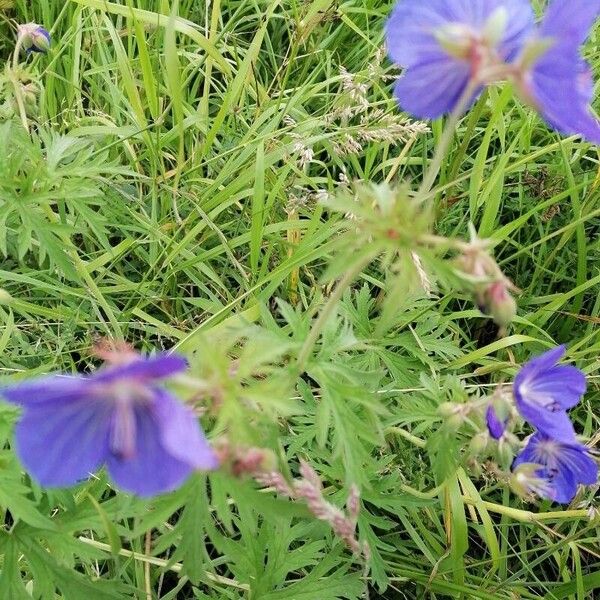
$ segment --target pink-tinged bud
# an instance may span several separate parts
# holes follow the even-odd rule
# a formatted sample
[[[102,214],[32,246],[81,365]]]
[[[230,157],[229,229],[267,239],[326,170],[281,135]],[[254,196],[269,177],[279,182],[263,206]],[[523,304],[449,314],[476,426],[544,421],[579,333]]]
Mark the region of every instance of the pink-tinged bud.
[[[224,438],[214,443],[214,450],[219,459],[219,463],[231,473],[234,477],[252,476],[256,478],[261,474],[277,473],[277,459],[274,453],[268,448],[237,446],[232,445],[228,440]]]
[[[35,23],[27,23],[18,27],[18,34],[21,46],[27,53],[36,52],[47,53],[51,44],[51,38],[49,32],[43,27]]]
[[[481,299],[483,303],[482,307],[486,313],[490,314],[497,325],[504,328],[510,324],[516,315],[517,311],[517,306],[515,300],[509,293],[507,283],[503,281],[497,281],[488,285],[482,295]]]

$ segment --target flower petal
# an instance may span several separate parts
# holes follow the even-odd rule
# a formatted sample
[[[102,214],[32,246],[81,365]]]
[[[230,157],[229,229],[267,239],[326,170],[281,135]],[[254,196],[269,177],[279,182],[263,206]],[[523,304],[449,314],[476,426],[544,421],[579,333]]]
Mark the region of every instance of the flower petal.
[[[160,433],[162,445],[170,455],[197,469],[215,469],[218,465],[217,456],[207,441],[200,427],[197,417],[191,409],[175,399],[171,394],[164,390],[157,390],[154,408],[157,421],[160,425]]]
[[[520,380],[528,379],[532,378],[540,372],[548,369],[554,366],[564,355],[566,351],[566,345],[559,345],[528,361],[522,366],[515,379],[515,385]]]
[[[561,458],[561,464],[570,469],[576,474],[576,482],[586,485],[592,485],[596,483],[598,478],[598,467],[595,461],[592,459],[586,446],[579,444],[575,446],[565,446]]]
[[[108,472],[115,483],[124,490],[145,497],[149,497],[174,490],[182,484],[192,471],[192,467],[188,464],[175,458],[164,448],[161,438],[161,428],[150,407],[142,405],[135,408],[135,454],[129,458],[110,454],[107,461]]]
[[[536,405],[530,404],[519,400],[516,393],[515,398],[518,410],[525,420],[545,435],[555,440],[567,443],[571,443],[576,440],[576,436],[574,428],[566,412],[561,409],[557,411],[547,410]]]
[[[545,37],[554,37],[557,42],[554,47],[557,54],[559,49],[561,53],[568,49],[578,49],[585,41],[589,34],[589,30],[600,14],[600,0],[553,0],[547,8],[542,22],[540,26],[540,36]]]
[[[562,504],[567,504],[573,499],[577,491],[577,484],[573,472],[566,469],[562,469],[555,472],[551,472],[546,469],[542,471],[544,477],[548,480],[550,487],[550,499]]]
[[[539,57],[523,80],[522,91],[525,98],[530,98],[536,108],[551,126],[561,133],[581,135],[588,140],[600,144],[600,124],[592,112],[590,105],[593,86],[590,67],[580,58],[579,50],[589,33],[591,27],[600,14],[600,0],[555,0],[549,5],[539,31],[539,39],[551,41],[549,49]]]
[[[99,400],[78,399],[72,400],[68,399],[28,406],[16,427],[16,451],[25,469],[43,486],[54,487],[70,486],[87,477],[99,468],[107,456],[111,414],[110,404]]]
[[[441,59],[447,57],[434,34],[436,28],[444,25],[452,20],[446,10],[446,2],[442,0],[433,0],[429,2],[416,2],[412,0],[398,2],[391,14],[386,26],[386,37],[388,51],[392,60],[401,66],[408,67],[418,64],[427,58],[431,60],[436,58]]]
[[[549,125],[561,133],[568,135],[581,135],[588,141],[600,144],[600,124],[597,118],[593,115],[590,105],[590,75],[582,71],[583,67],[581,61],[575,60],[566,68],[559,68],[564,61],[564,57],[554,60],[549,56],[544,62],[535,65],[530,75],[529,86],[525,94],[533,99],[534,106]]]
[[[141,381],[150,381],[166,378],[186,370],[188,365],[185,358],[176,354],[168,353],[160,353],[150,357],[141,357],[126,364],[104,368],[93,374],[94,380],[100,383],[108,383],[120,379],[125,379]]]
[[[56,375],[52,375],[29,381],[21,382],[1,389],[0,393],[8,402],[23,406],[34,405],[46,403],[65,402],[80,399],[86,394],[86,380],[84,377]]]
[[[463,93],[470,79],[470,68],[468,64],[445,57],[431,62],[417,65],[407,69],[403,76],[397,81],[395,88],[395,95],[402,109],[418,118],[435,119],[451,111],[456,105]],[[479,94],[478,92],[471,100],[471,104]]]
[[[549,369],[526,384],[529,397],[550,397],[558,403],[562,409],[569,409],[579,403],[587,388],[586,377],[580,370],[572,366],[564,366],[560,365]]]

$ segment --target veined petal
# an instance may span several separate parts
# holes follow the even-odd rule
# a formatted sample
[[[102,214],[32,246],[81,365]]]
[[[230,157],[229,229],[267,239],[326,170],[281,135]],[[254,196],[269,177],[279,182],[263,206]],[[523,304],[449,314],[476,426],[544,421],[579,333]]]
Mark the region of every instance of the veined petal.
[[[573,472],[563,469],[552,472],[546,469],[541,472],[549,482],[550,491],[549,495],[550,499],[562,504],[568,504],[574,497],[577,491],[577,482]]]
[[[576,478],[577,482],[586,485],[592,485],[596,483],[598,478],[598,466],[589,454],[587,447],[579,444],[575,446],[565,446],[561,458],[561,463],[576,473]]]
[[[403,76],[397,81],[395,88],[395,95],[402,109],[419,118],[435,119],[452,110],[459,100],[468,84],[470,77],[470,69],[469,64],[455,61],[443,56],[440,60],[414,66],[407,70]],[[471,103],[475,100],[479,93],[472,98]]]
[[[196,469],[215,469],[218,465],[218,460],[215,453],[207,441],[200,427],[197,417],[191,409],[175,399],[171,394],[164,390],[157,390],[155,403],[153,409],[156,420],[160,427],[160,434],[162,445],[171,456],[186,463]]]
[[[585,392],[586,388],[585,375],[573,366],[555,365],[565,352],[565,346],[559,346],[527,362],[520,370],[514,380],[513,390],[516,406],[523,418],[545,434],[567,443],[575,441],[575,432],[565,410],[577,404]]]
[[[523,384],[527,389],[527,396],[532,400],[535,398],[551,398],[559,404],[562,409],[569,409],[579,403],[587,388],[586,377],[580,370],[572,366],[561,366],[553,367],[544,372],[543,376],[539,376]]]
[[[100,467],[108,455],[108,445],[111,416],[110,405],[101,401],[83,399],[49,402],[28,406],[16,427],[16,451],[24,467],[42,486],[59,487],[70,486],[86,478]]]
[[[161,428],[148,406],[137,406],[135,412],[135,431],[136,435],[135,444],[135,453],[131,456],[125,457],[110,453],[107,462],[108,471],[113,481],[123,490],[145,497],[150,497],[174,490],[182,484],[192,471],[192,466],[174,457],[165,448],[162,443]]]
[[[551,438],[567,443],[572,443],[577,439],[573,425],[566,412],[561,409],[555,411],[549,410],[518,400],[518,395],[515,395],[516,404],[520,413],[525,420]]]

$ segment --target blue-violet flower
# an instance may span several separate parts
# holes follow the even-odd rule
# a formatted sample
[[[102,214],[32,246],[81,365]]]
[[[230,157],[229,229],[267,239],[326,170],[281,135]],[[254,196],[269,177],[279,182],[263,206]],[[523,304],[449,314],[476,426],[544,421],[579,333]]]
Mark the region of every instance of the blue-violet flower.
[[[54,487],[69,486],[85,479],[105,463],[113,481],[124,490],[148,497],[172,490],[180,486],[193,470],[214,469],[217,465],[217,458],[204,436],[193,412],[159,384],[161,380],[185,370],[187,366],[185,359],[173,354],[159,354],[152,357],[128,356],[126,362],[98,370],[93,375],[79,376],[53,375],[7,387],[0,391],[6,400],[24,408],[16,429],[16,451],[26,470],[43,486]]]
[[[534,16],[529,0],[399,0],[387,23],[387,46],[391,58],[406,69],[403,75],[396,83],[395,94],[403,109],[420,118],[436,118],[453,110],[467,91],[472,88],[471,102],[475,99],[488,79],[496,79],[495,72],[498,66],[514,59],[534,29]]]
[[[598,466],[590,456],[587,447],[575,441],[568,443],[564,443],[551,438],[537,431],[529,440],[526,446],[516,458],[513,463],[514,476],[519,487],[528,493],[534,493],[541,497],[561,503],[569,503],[575,495],[579,484],[592,485],[596,483],[598,475]]]
[[[565,410],[577,405],[586,390],[586,379],[584,373],[575,367],[555,364],[565,354],[565,346],[561,345],[527,362],[516,375],[513,386],[513,392],[517,409],[526,421],[544,434],[559,441],[570,442],[575,441],[575,431]]]

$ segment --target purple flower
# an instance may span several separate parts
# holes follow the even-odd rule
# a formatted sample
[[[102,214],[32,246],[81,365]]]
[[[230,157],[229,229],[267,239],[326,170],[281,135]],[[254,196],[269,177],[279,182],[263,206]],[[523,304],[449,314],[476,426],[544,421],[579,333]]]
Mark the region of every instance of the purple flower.
[[[513,391],[517,408],[524,419],[545,435],[563,442],[575,441],[574,427],[565,411],[578,403],[586,390],[586,377],[580,370],[572,366],[555,365],[565,352],[565,346],[561,345],[527,362],[520,370],[514,380]]]
[[[86,478],[105,463],[112,480],[123,489],[142,496],[152,496],[175,489],[196,469],[211,469],[217,467],[217,458],[203,435],[193,411],[179,402],[166,390],[159,386],[160,380],[187,369],[185,359],[174,354],[160,354],[150,358],[127,355],[128,362],[102,369],[90,376],[69,376],[53,375],[3,388],[1,393],[10,402],[24,408],[16,429],[16,450],[24,466],[41,485],[51,487],[70,486]]]
[[[564,443],[551,438],[537,431],[529,440],[527,445],[516,458],[512,467],[519,485],[528,493],[533,492],[542,497],[561,503],[569,503],[575,495],[579,484],[591,485],[596,483],[598,475],[598,467],[593,459],[589,455],[587,447],[575,441],[568,443]]]
[[[391,58],[406,69],[395,88],[395,94],[403,109],[419,118],[436,118],[454,109],[471,84],[474,91],[471,102],[475,100],[492,69],[511,60],[518,54],[534,27],[534,18],[529,0],[400,0],[391,14],[386,31],[387,45]]]
[[[522,97],[536,108],[552,127],[565,134],[578,134],[595,143],[600,143],[600,124],[592,113],[590,105],[593,94],[593,83],[590,66],[580,57],[580,47],[588,36],[590,29],[600,14],[600,0],[553,0],[549,6],[537,34],[526,46],[521,57],[517,77],[517,86]]]
[[[486,409],[486,422],[488,430],[492,438],[499,440],[503,435],[505,431],[508,422],[508,418],[502,419],[498,417],[496,410],[493,404],[491,402]]]
[[[19,26],[18,31],[22,46],[28,54],[32,52],[38,52],[45,53],[50,49],[51,39],[49,32],[43,27],[35,23],[28,23]]]

